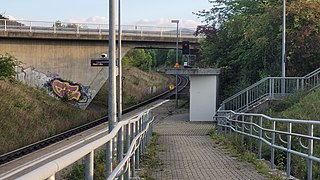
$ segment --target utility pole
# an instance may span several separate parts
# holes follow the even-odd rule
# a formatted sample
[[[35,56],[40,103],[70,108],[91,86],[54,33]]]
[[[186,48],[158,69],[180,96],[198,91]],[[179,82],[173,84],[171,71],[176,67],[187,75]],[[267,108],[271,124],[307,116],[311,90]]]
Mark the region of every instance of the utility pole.
[[[114,124],[116,121],[116,46],[115,25],[115,0],[109,0],[109,59],[110,57],[109,66],[109,83],[108,104],[108,117],[109,133],[113,130],[114,126]],[[107,177],[111,174],[112,170],[112,155],[113,157],[112,151],[113,147],[112,146],[112,141],[110,141],[106,143],[106,175]]]

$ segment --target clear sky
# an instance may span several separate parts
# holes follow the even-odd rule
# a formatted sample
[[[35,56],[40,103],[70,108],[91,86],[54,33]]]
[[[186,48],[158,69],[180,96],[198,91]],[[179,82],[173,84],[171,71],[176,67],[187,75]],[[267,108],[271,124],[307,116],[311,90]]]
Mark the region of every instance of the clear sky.
[[[59,20],[65,22],[75,22],[108,23],[108,18],[109,0],[31,0],[0,0],[0,13],[4,13],[8,17],[12,19],[29,20],[52,21]],[[122,24],[126,24],[131,25],[135,24],[140,25],[149,25],[172,26],[170,22],[171,19],[180,19],[180,25],[186,27],[192,27],[201,24],[202,19],[199,18],[191,13],[194,12],[205,9],[210,9],[212,5],[206,0],[121,0],[122,8]]]

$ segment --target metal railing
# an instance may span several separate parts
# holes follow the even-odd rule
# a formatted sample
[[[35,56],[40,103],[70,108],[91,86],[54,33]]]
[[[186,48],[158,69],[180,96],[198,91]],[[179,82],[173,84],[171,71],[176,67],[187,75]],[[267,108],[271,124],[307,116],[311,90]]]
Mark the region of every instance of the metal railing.
[[[0,31],[28,32],[51,33],[77,34],[79,34],[107,35],[109,32],[108,28],[109,28],[108,24],[102,24],[80,23],[72,23],[64,22],[56,21],[58,22],[38,21],[16,20],[0,19]],[[146,36],[169,37],[176,37],[176,29],[173,27],[144,26],[137,25],[122,25],[122,35],[139,36]],[[179,37],[191,37],[196,38],[194,34],[196,27],[181,27],[179,33]]]
[[[286,95],[294,93],[301,90],[312,90],[320,85],[320,68],[319,68],[303,77],[284,77],[286,78],[278,77],[268,77],[263,79],[243,90],[228,98],[222,102],[219,109],[222,110],[232,110],[237,112],[241,112],[247,110],[248,110],[257,104],[264,100],[272,99],[277,97]],[[281,90],[281,85],[283,82],[285,87],[284,91]]]
[[[94,150],[108,143],[112,144],[117,138],[118,133],[125,130],[126,134],[124,137],[125,141],[125,157],[120,159],[120,162],[107,179],[113,179],[124,176],[126,179],[135,178],[137,177],[136,173],[136,169],[139,169],[140,157],[145,151],[152,134],[152,123],[154,119],[152,114],[152,110],[157,107],[168,101],[169,100],[165,100],[135,116],[126,120],[117,123],[112,132],[79,148],[70,152],[67,154],[58,158],[54,159],[49,162],[44,164],[28,173],[21,176],[16,179],[48,179],[52,180],[55,179],[55,174],[72,164],[85,157],[85,175],[86,179],[93,179],[94,155]],[[0,179],[4,178],[5,179],[21,172],[29,167],[24,165],[4,175],[0,175]],[[36,161],[40,163],[49,157],[45,156],[37,159]],[[111,162],[115,162],[115,159],[112,155]],[[102,134],[107,131],[98,133]],[[113,154],[117,154],[117,152],[113,152]],[[71,144],[70,146],[76,146]],[[32,162],[33,165],[36,162]]]
[[[244,113],[239,113],[229,110],[220,110],[215,117],[217,124],[217,129],[218,133],[224,135],[225,137],[230,134],[236,135],[236,139],[241,138],[241,143],[249,145],[249,150],[253,151],[257,151],[258,158],[262,160],[262,142],[270,147],[270,153],[271,169],[275,169],[275,149],[277,149],[286,152],[286,174],[289,179],[291,176],[291,155],[296,155],[307,160],[308,174],[308,179],[312,180],[312,167],[313,161],[320,162],[319,154],[314,155],[314,150],[320,148],[319,145],[320,138],[319,133],[320,121],[273,118],[262,114]],[[286,139],[282,138],[286,136]]]

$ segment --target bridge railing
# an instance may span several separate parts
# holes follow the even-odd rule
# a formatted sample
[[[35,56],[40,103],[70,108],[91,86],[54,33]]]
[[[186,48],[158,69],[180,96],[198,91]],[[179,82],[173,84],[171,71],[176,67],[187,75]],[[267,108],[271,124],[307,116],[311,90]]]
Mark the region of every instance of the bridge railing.
[[[276,169],[275,162],[275,149],[286,153],[286,162],[284,162],[286,169],[287,177],[290,178],[291,172],[292,155],[298,156],[299,162],[305,163],[304,167],[307,167],[308,180],[312,180],[313,170],[313,161],[320,163],[320,154],[313,151],[320,148],[319,144],[320,140],[319,131],[320,125],[320,121],[316,120],[307,120],[289,119],[273,118],[262,114],[246,113],[239,113],[228,110],[220,110],[215,117],[217,124],[217,129],[218,133],[226,137],[232,135],[234,136],[237,141],[241,141],[242,144],[249,146],[249,150],[258,154],[258,159],[262,159],[263,154],[262,152],[266,153],[266,147],[267,146],[270,150],[270,155],[265,154],[265,157],[269,157],[271,162],[271,169]],[[263,142],[265,146],[262,146]],[[314,178],[318,179],[319,177]]]
[[[117,136],[120,131],[126,131],[125,141],[125,145],[126,149],[125,156],[118,161],[120,161],[117,166],[110,174],[107,178],[110,179],[115,179],[123,175],[127,179],[136,178],[136,169],[139,169],[141,155],[145,152],[147,144],[148,144],[152,134],[152,125],[154,118],[152,114],[153,109],[168,101],[164,101],[149,109],[144,111],[138,115],[131,118],[127,120],[117,123],[112,132],[79,148],[70,152],[64,156],[54,159],[47,163],[42,165],[38,168],[16,179],[55,179],[55,174],[60,171],[72,164],[85,157],[85,175],[86,179],[93,179],[94,155],[94,150],[108,143],[112,145]],[[116,162],[116,160],[112,157],[110,162]],[[21,171],[17,171],[18,174]]]
[[[53,33],[78,34],[88,34],[107,35],[109,31],[109,24],[102,24],[80,23],[71,23],[56,21],[57,22],[39,21],[16,20],[0,19],[0,31],[28,32]],[[176,37],[176,28],[172,27],[147,26],[134,25],[122,25],[122,35],[145,36],[172,37]],[[179,37],[194,37],[195,27],[181,27],[179,32]]]
[[[243,90],[237,93],[223,101],[220,106],[219,110],[232,110],[237,112],[241,112],[247,110],[248,110],[263,100],[272,99],[281,96],[283,96],[294,93],[301,90],[312,90],[320,85],[320,68],[319,68],[303,77],[284,77],[286,78],[278,77],[268,77],[263,79]],[[284,82],[284,91],[282,91],[281,86]]]

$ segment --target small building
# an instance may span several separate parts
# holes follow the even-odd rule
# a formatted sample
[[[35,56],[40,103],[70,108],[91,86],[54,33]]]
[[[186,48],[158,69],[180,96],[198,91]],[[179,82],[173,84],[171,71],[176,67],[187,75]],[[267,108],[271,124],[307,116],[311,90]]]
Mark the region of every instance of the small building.
[[[187,69],[168,69],[165,74],[176,75],[188,75],[190,82],[190,121],[213,121],[213,117],[216,112],[217,108],[218,91],[219,85],[219,79],[220,69],[215,69],[209,68],[205,69],[201,68],[191,68]]]

